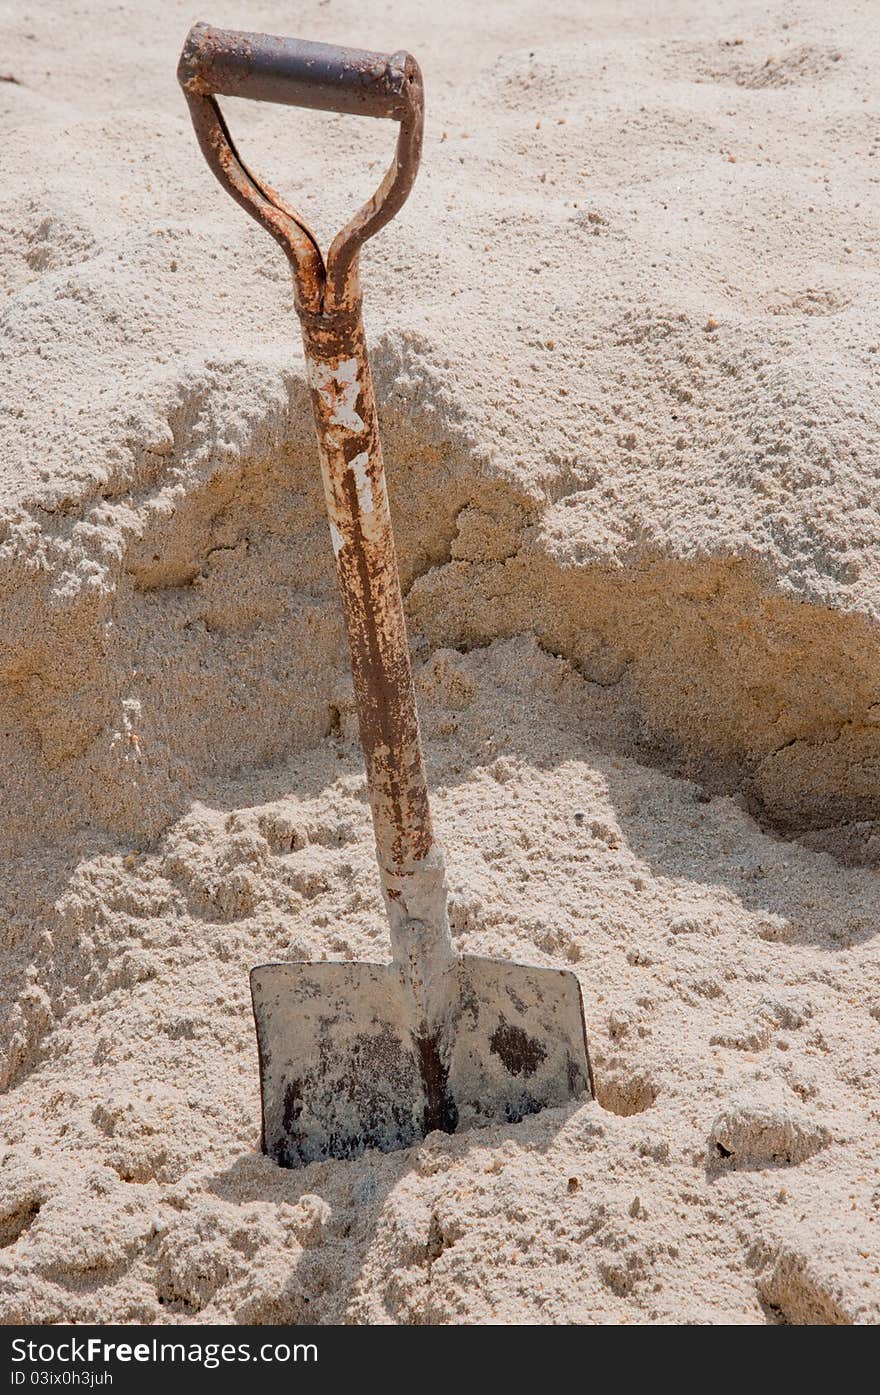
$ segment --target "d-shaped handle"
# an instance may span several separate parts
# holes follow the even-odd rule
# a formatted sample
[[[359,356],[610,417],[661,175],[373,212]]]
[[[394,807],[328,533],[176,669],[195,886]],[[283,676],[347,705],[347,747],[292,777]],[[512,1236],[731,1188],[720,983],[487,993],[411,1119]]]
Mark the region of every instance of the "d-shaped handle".
[[[196,134],[209,166],[230,194],[281,244],[292,265],[297,307],[301,314],[332,314],[352,310],[359,304],[358,257],[361,245],[395,215],[407,198],[418,170],[423,125],[423,96],[421,74],[415,59],[402,51],[391,56],[280,37],[218,29],[202,23],[194,25],[185,41],[178,68],[178,78],[187,98]],[[378,190],[333,241],[325,263],[316,240],[303,217],[249,171],[238,154],[216,99],[218,94],[395,120],[400,124],[395,157]]]

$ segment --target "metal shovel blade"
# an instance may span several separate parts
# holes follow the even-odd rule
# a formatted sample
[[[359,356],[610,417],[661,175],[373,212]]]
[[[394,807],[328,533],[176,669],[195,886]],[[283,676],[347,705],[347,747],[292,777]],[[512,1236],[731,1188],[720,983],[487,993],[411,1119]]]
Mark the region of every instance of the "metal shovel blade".
[[[548,1106],[558,1106],[593,1090],[579,983],[571,972],[468,956],[452,960],[434,992],[434,1029],[428,1031],[399,966],[354,962],[289,963],[253,968],[251,982],[259,1051],[264,1151],[283,1167],[296,1167],[327,1158],[351,1159],[372,1148],[387,1151],[408,1147],[436,1128],[449,1133],[489,1123],[513,1123]]]

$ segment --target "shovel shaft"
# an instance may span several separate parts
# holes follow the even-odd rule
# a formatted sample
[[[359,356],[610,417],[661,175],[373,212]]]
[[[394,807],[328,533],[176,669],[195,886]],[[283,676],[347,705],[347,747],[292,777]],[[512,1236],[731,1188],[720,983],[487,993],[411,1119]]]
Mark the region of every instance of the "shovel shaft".
[[[328,315],[302,315],[303,337],[332,543],[351,655],[352,674],[373,819],[378,861],[396,961],[409,965],[421,980],[431,977],[431,965],[446,962],[453,954],[446,913],[446,887],[442,854],[434,838],[375,403],[359,301],[350,310]]]

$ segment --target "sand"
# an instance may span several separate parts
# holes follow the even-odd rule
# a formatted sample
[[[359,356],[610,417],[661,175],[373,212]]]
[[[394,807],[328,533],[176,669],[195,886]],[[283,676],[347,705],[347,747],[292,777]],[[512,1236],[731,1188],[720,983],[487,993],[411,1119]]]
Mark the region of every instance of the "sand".
[[[197,149],[173,70],[193,19],[277,31],[292,21],[276,5],[243,3],[200,15],[179,2],[49,4],[0,9],[2,371],[0,477],[0,822],[4,854],[0,876],[0,1317],[4,1322],[875,1323],[880,1315],[878,872],[880,860],[880,566],[878,562],[877,7],[629,0],[427,5],[304,0],[295,17],[300,35],[419,55],[429,112],[422,174],[405,212],[364,254],[366,311],[437,822],[450,866],[453,929],[460,949],[575,969],[582,983],[599,1099],[397,1153],[285,1172],[262,1157],[248,968],[269,958],[385,958],[388,951],[299,340],[284,257],[214,183]],[[391,147],[386,124],[228,104],[245,155],[329,234],[375,182]]]

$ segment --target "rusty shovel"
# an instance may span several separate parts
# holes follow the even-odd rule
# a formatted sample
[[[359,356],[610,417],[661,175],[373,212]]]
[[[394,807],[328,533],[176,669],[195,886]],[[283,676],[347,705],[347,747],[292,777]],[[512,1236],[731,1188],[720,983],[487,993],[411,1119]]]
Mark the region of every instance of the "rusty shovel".
[[[300,317],[333,550],[347,631],[381,880],[394,959],[388,964],[329,961],[262,965],[251,972],[261,1080],[263,1150],[282,1166],[297,1167],[322,1158],[354,1158],[370,1147],[386,1151],[409,1146],[433,1130],[454,1131],[492,1122],[510,1122],[593,1091],[580,988],[573,973],[457,954],[449,932],[444,862],[432,825],[376,412],[362,321],[359,250],[401,208],[415,180],[422,140],[423,94],[420,67],[406,52],[385,55],[196,24],[185,41],[178,72],[202,151],[215,175],[235,199],[280,243],[291,263],[296,308]],[[326,261],[303,218],[243,165],[217,102],[218,94],[395,120],[399,126],[395,156],[377,191],[332,242]]]

